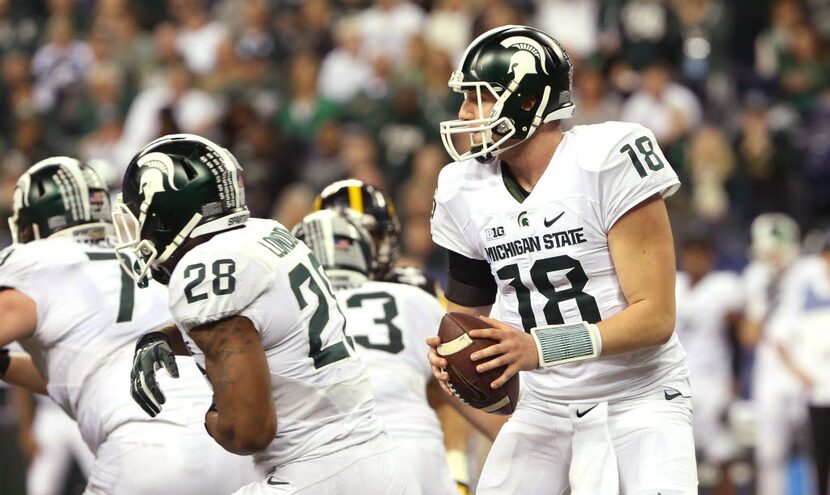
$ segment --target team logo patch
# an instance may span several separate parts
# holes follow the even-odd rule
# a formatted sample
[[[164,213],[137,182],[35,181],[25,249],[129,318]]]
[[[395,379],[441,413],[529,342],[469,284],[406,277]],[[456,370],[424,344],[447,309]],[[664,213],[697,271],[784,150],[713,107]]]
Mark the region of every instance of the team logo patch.
[[[523,211],[518,215],[517,220],[519,227],[526,228],[524,227],[529,227],[529,219],[527,213],[527,211]]]

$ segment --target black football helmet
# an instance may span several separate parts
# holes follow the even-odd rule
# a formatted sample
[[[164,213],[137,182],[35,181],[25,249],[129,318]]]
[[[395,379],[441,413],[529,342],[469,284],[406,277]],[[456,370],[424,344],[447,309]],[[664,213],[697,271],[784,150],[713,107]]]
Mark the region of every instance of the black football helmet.
[[[390,270],[400,255],[401,247],[400,239],[401,233],[401,228],[391,199],[375,187],[354,178],[335,182],[326,187],[314,201],[313,210],[349,208],[359,214],[360,223],[371,235],[374,242],[375,252],[375,267],[371,278],[378,279],[383,279]]]
[[[249,217],[239,163],[230,152],[207,139],[191,134],[176,134],[162,137],[148,144],[133,157],[125,172],[122,193],[118,196],[113,216],[118,244],[115,251],[127,253],[134,261],[135,267],[123,267],[140,284],[150,273],[157,281],[167,284],[171,269],[163,266],[188,239],[219,232],[244,224]]]
[[[560,43],[548,34],[528,26],[507,25],[487,31],[472,42],[463,55],[458,69],[453,72],[448,83],[451,89],[460,93],[475,91],[479,114],[476,120],[453,120],[440,122],[440,130],[445,148],[454,160],[460,161],[475,158],[485,162],[508,149],[505,145],[509,139],[523,140],[529,138],[541,124],[572,117],[574,110],[572,99],[572,62]],[[475,143],[470,151],[459,154],[452,139],[454,134],[469,134],[471,140],[476,133],[483,135],[481,144]],[[496,100],[490,115],[485,116],[481,109],[483,91],[489,92]]]
[[[73,158],[61,156],[45,159],[35,164],[18,179],[13,195],[13,213],[9,220],[10,229],[14,243],[23,243],[54,236],[78,236],[103,238],[112,234],[110,201],[107,186],[91,167]]]

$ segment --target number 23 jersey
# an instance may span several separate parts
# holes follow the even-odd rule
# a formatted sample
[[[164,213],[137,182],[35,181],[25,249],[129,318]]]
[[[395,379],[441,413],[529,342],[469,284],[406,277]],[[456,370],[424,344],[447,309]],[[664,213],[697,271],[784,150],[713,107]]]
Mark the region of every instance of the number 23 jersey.
[[[344,332],[345,320],[322,269],[307,247],[295,238],[279,222],[252,218],[240,229],[223,232],[188,252],[176,266],[169,285],[171,311],[196,362],[204,368],[205,356],[188,334],[195,327],[238,315],[249,319],[259,334],[269,367],[272,393],[277,416],[277,434],[270,446],[255,456],[256,462],[266,468],[323,456],[374,438],[382,432],[382,426],[372,412],[373,406],[371,387],[366,369]]]
[[[654,195],[669,196],[679,187],[679,180],[659,149],[651,131],[637,124],[609,122],[595,125],[577,126],[566,132],[551,161],[532,192],[523,199],[506,169],[504,176],[499,160],[485,165],[472,160],[450,164],[440,174],[431,223],[433,240],[439,245],[470,258],[488,261],[499,290],[498,307],[502,320],[526,331],[536,326],[586,321],[594,323],[615,315],[627,306],[609,251],[608,231],[623,214]],[[685,355],[675,334],[666,344],[629,353],[532,371],[523,376],[524,401],[534,398],[546,401],[606,401],[645,393],[661,384],[687,377]]]

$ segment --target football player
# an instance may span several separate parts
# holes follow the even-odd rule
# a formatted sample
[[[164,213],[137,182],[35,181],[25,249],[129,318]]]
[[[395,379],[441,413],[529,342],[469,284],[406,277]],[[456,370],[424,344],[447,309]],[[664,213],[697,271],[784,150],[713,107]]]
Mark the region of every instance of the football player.
[[[765,213],[753,220],[750,230],[751,240],[750,255],[752,260],[743,273],[744,290],[746,294],[746,306],[741,328],[741,342],[746,347],[755,349],[752,383],[752,394],[756,425],[755,434],[755,455],[758,495],[777,495],[786,491],[787,470],[793,441],[804,426],[803,386],[787,369],[770,338],[768,324],[782,298],[782,282],[800,255],[800,229],[794,219],[782,213]]]
[[[676,333],[687,355],[687,362],[691,375],[695,445],[700,455],[701,485],[717,486],[716,493],[732,493],[733,489],[728,470],[737,453],[737,442],[725,420],[734,398],[735,383],[732,366],[732,348],[730,334],[735,328],[743,311],[744,297],[742,284],[738,275],[727,271],[715,271],[716,252],[712,240],[704,235],[688,235],[680,245],[680,264],[682,272],[678,273],[676,286],[677,318]]]
[[[682,347],[675,335],[675,266],[673,242],[664,200],[680,186],[676,175],[659,148],[652,132],[640,125],[617,122],[580,126],[563,133],[559,120],[572,116],[572,62],[559,43],[544,32],[525,26],[503,26],[484,33],[470,44],[448,85],[465,96],[457,119],[439,124],[446,149],[456,161],[441,169],[431,223],[433,240],[449,251],[448,309],[486,317],[495,301],[503,321],[488,319],[493,328],[470,331],[470,336],[500,341],[471,355],[480,372],[506,365],[506,371],[490,385],[496,389],[522,369],[523,392],[517,409],[498,435],[482,471],[477,491],[480,495],[511,493],[638,494],[697,494],[696,468],[691,420],[690,385]],[[437,354],[438,337],[431,337],[429,357],[436,378],[447,382],[446,361]],[[469,136],[470,150],[460,151],[462,137]]]
[[[122,192],[114,213],[120,250],[135,259],[131,275],[142,284],[149,276],[169,286],[169,305],[179,330],[146,335],[136,353],[137,371],[132,388],[137,400],[158,412],[162,401],[153,371],[178,347],[186,347],[204,370],[213,390],[215,403],[203,414],[206,431],[224,448],[240,455],[255,454],[256,464],[268,473],[265,478],[244,488],[237,493],[341,493],[406,494],[418,492],[413,476],[401,463],[373,410],[371,387],[367,372],[344,331],[345,319],[323,271],[313,253],[275,220],[249,219],[239,163],[226,149],[193,134],[167,135],[148,144],[133,157],[125,173]]]
[[[442,305],[446,306],[446,300],[439,283],[422,269],[414,266],[399,266],[398,262],[401,252],[401,227],[394,204],[390,197],[371,185],[356,179],[346,179],[329,184],[314,201],[313,211],[324,209],[340,210],[346,208],[354,212],[358,216],[359,222],[371,235],[374,247],[375,259],[370,277],[374,280],[397,283],[415,286],[435,296]],[[461,495],[469,492],[469,478],[466,451],[468,440],[468,432],[464,418],[444,400],[434,388],[429,388],[427,392],[431,403],[435,408],[442,426],[449,465]]]
[[[374,249],[370,234],[360,225],[359,217],[351,214],[352,210],[322,210],[309,215],[293,229],[293,234],[308,245],[319,261],[333,285],[337,299],[346,316],[346,329],[360,351],[369,371],[376,404],[375,410],[419,481],[422,494],[449,495],[456,488],[447,466],[441,426],[435,413],[427,402],[427,386],[437,386],[427,363],[423,360],[424,340],[440,322],[445,312],[437,300],[418,288],[403,284],[374,281],[368,279],[374,268]]]
[[[47,395],[78,423],[83,439],[95,455],[86,490],[88,494],[204,493],[225,494],[255,479],[252,460],[233,456],[219,449],[204,432],[196,409],[210,405],[210,392],[192,360],[166,362],[167,369],[175,375],[179,369],[182,377],[168,388],[167,410],[156,422],[148,423],[143,412],[132,401],[123,384],[131,366],[133,349],[141,335],[171,322],[164,288],[155,283],[139,291],[122,272],[113,248],[109,195],[104,184],[91,168],[69,157],[51,157],[36,164],[18,179],[13,198],[13,214],[9,222],[14,244],[0,254],[0,346],[16,340],[31,355],[12,354],[0,359],[0,373],[7,381]]]
[[[812,453],[818,495],[830,494],[830,335],[827,330],[830,325],[830,230],[822,234],[820,253],[805,257],[793,264],[782,283],[782,300],[770,318],[768,336],[770,341],[776,348],[785,367],[799,382],[807,400],[806,406],[802,400],[796,402],[808,412]]]

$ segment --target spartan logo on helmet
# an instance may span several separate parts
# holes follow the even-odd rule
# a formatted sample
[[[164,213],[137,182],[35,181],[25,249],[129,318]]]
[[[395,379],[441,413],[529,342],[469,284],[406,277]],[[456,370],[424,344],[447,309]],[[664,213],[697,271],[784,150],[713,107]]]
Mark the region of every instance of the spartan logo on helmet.
[[[137,162],[139,168],[148,170],[143,171],[140,176],[140,183],[139,188],[140,194],[143,198],[142,204],[147,205],[151,204],[156,193],[165,191],[168,188],[174,191],[178,190],[173,181],[174,171],[174,165],[171,159],[165,153],[154,152],[141,157]],[[143,224],[146,218],[147,208],[142,208],[140,212],[139,221],[139,225]]]
[[[473,158],[487,162],[532,135],[542,124],[571,117],[575,108],[571,100],[572,64],[566,52],[554,38],[535,28],[511,25],[497,28],[484,33],[469,45],[462,58],[460,65],[452,74],[447,84],[458,93],[473,93],[479,116],[471,120],[459,119],[441,122],[440,129],[443,143],[449,154],[458,162]],[[457,149],[453,137],[460,134],[468,134],[471,150],[463,153]],[[494,102],[487,118],[482,107],[487,93]]]
[[[501,41],[501,45],[508,48],[513,47],[518,50],[511,56],[509,64],[510,70],[516,80],[519,84],[526,74],[538,74],[537,65],[545,75],[548,73],[546,67],[545,60],[542,54],[544,50],[540,44],[531,38],[524,36],[516,36]]]

